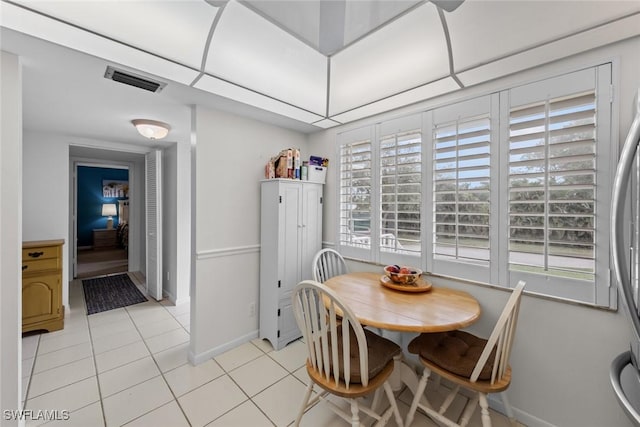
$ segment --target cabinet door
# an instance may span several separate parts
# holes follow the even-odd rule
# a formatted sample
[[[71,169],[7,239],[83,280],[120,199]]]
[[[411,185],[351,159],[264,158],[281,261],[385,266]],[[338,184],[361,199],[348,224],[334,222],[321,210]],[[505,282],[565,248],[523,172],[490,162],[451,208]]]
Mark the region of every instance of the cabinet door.
[[[280,232],[279,249],[282,251],[279,266],[281,270],[279,276],[281,278],[280,299],[285,299],[290,298],[292,289],[300,282],[300,229],[302,224],[300,216],[301,192],[301,188],[299,185],[285,184],[281,188],[281,192],[282,200],[280,204],[279,227]]]
[[[301,333],[297,325],[293,311],[293,307],[291,299],[290,298],[280,301],[280,311],[278,319],[278,329],[279,333],[278,342],[278,347],[280,348],[301,336]]]
[[[315,255],[322,247],[322,185],[312,184],[303,184],[302,222],[302,230],[301,261],[302,273],[301,280],[312,279],[312,262]]]
[[[32,278],[23,278],[22,295],[22,314],[23,324],[28,323],[34,323],[48,320],[60,316],[61,298],[61,286],[59,273],[50,275],[45,275]]]

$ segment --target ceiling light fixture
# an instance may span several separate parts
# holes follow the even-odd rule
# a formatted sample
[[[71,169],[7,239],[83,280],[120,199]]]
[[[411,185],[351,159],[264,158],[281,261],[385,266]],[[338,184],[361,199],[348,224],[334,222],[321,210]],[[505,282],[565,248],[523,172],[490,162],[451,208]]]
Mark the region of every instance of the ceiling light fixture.
[[[136,128],[139,133],[143,136],[150,139],[161,139],[167,136],[171,128],[168,124],[161,122],[152,120],[142,119],[135,119],[131,122]]]

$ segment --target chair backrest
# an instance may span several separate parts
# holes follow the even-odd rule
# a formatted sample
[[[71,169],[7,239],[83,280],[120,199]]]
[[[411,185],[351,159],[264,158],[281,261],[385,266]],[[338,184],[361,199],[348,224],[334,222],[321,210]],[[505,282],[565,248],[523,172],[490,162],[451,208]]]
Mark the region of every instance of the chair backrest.
[[[471,382],[476,382],[480,374],[495,346],[496,350],[491,377],[491,384],[493,384],[504,376],[509,366],[509,360],[515,333],[520,304],[521,296],[525,285],[525,281],[519,281],[514,289],[503,310],[472,373],[470,378]]]
[[[364,386],[368,386],[368,351],[366,338],[363,328],[349,307],[340,301],[337,295],[329,288],[319,282],[308,280],[298,284],[293,293],[293,310],[298,326],[302,332],[308,351],[308,362],[319,375],[328,383],[334,383],[336,387],[342,378],[347,388],[352,380],[351,356],[350,351],[357,349],[359,364],[359,378],[358,382]]]
[[[344,274],[348,272],[346,264],[343,257],[336,251],[332,249],[321,249],[315,256],[312,264],[313,272],[313,280],[322,283],[334,276]]]

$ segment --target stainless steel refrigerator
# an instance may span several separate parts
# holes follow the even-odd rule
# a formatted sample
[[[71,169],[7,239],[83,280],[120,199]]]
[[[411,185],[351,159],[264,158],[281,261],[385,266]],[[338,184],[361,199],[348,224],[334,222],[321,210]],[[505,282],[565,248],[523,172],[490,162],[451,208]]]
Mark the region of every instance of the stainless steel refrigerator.
[[[615,275],[623,304],[632,327],[632,334],[629,349],[614,359],[610,369],[610,379],[618,401],[627,415],[636,425],[640,426],[640,253],[640,158],[638,149],[640,144],[640,89],[634,103],[634,118],[622,149],[614,180],[611,219],[611,243]]]

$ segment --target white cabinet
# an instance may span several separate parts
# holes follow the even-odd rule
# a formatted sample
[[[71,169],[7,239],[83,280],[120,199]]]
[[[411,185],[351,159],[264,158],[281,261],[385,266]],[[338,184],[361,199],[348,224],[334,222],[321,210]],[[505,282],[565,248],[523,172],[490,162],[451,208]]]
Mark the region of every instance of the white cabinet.
[[[312,278],[312,263],[314,255],[322,248],[322,184],[284,179],[261,181],[261,244],[260,267],[260,337],[268,339],[276,351],[301,336],[292,311],[291,298],[292,289],[301,281]]]

